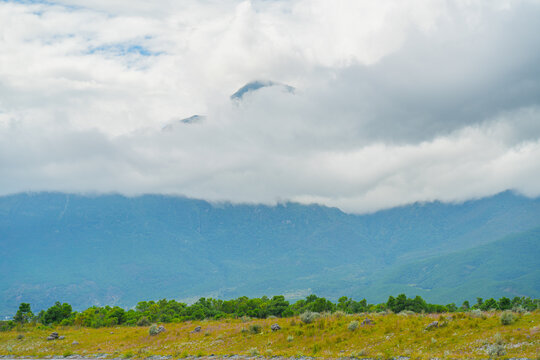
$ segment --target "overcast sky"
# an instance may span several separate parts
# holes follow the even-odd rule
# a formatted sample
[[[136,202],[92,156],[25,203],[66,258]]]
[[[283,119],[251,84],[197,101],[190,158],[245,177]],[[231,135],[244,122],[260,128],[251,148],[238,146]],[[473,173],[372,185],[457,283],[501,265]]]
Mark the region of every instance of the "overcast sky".
[[[462,201],[512,189],[529,196],[540,196],[540,2],[529,0],[377,0],[196,0],[108,0],[8,1],[0,1],[0,195],[29,191],[141,194],[146,193],[178,194],[207,200],[273,204],[282,201],[317,202],[351,212],[365,212],[418,201]],[[245,93],[240,100],[230,96],[247,83],[257,80],[276,84]],[[193,115],[201,115],[195,122],[180,121]]]

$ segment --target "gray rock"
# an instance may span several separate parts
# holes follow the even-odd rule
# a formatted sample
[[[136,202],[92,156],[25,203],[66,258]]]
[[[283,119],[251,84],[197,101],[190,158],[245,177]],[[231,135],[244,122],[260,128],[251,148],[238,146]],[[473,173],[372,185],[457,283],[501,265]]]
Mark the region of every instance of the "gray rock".
[[[202,329],[201,326],[197,326],[193,331],[195,333],[201,332]]]
[[[369,318],[365,318],[362,322],[361,324],[362,326],[367,325],[373,325],[375,324],[373,320]]]
[[[64,340],[65,338],[65,336],[60,336],[59,335],[58,340]]]
[[[58,332],[52,332],[47,338],[48,341],[55,340],[59,338],[59,336]]]
[[[434,328],[437,328],[438,326],[438,321],[433,321],[433,322],[427,325],[424,330],[430,330]]]
[[[73,340],[72,345],[79,345],[79,342],[78,341],[74,341]]]
[[[271,330],[273,331],[277,331],[281,329],[281,327],[276,323],[271,325]]]
[[[159,334],[160,333],[165,332],[166,330],[164,326],[162,325],[160,325],[157,330]]]

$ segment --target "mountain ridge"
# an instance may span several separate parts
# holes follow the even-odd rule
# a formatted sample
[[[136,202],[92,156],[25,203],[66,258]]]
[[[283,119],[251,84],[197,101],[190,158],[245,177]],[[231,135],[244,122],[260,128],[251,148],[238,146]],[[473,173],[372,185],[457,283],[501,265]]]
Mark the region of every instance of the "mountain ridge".
[[[138,301],[166,297],[180,299],[200,296],[229,297],[285,293],[305,294],[312,292],[328,297],[345,295],[379,301],[392,294],[379,290],[380,275],[400,266],[442,255],[474,248],[500,239],[511,234],[524,232],[540,226],[540,198],[530,199],[507,191],[492,197],[457,204],[419,203],[362,215],[347,214],[336,208],[288,203],[273,206],[255,205],[212,204],[202,200],[160,195],[147,195],[129,198],[121,195],[83,195],[56,193],[19,194],[0,197],[0,257],[6,260],[0,264],[0,271],[11,275],[0,280],[0,315],[11,314],[20,301],[32,302],[38,307],[46,307],[56,300],[69,301],[77,308],[98,304],[116,304],[131,306]],[[539,280],[534,273],[527,283]],[[432,290],[425,298],[438,296]],[[482,298],[490,294],[477,294]]]

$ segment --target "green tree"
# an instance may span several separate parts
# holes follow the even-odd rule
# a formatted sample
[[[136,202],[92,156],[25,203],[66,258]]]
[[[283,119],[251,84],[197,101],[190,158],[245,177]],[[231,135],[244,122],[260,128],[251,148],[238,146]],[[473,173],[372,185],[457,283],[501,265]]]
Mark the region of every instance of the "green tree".
[[[488,299],[480,306],[481,310],[486,311],[493,310],[491,309],[497,310],[498,308],[498,304],[496,300],[492,298]]]
[[[286,311],[289,306],[289,302],[285,300],[284,296],[280,295],[279,296],[275,296],[271,299],[267,310],[270,315],[277,316],[281,317],[285,311]]]
[[[503,298],[500,298],[498,303],[500,311],[501,310],[508,310],[512,308],[512,303],[510,299],[505,297],[501,297]]]
[[[19,323],[21,324],[28,323],[33,317],[34,316],[31,310],[31,307],[29,303],[21,303],[17,312],[15,316],[14,317],[14,321]]]
[[[62,320],[67,319],[72,315],[72,308],[70,304],[65,303],[61,304],[58,300],[55,304],[42,314],[41,321],[45,325],[54,323],[57,324],[61,322]]]

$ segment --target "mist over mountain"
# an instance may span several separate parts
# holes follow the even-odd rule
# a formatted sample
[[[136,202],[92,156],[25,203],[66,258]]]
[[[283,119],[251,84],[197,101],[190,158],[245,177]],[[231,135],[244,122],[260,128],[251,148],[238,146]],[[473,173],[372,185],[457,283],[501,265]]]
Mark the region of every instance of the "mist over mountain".
[[[58,193],[30,193],[0,197],[0,271],[5,274],[0,281],[0,316],[12,316],[20,302],[30,302],[35,309],[47,307],[57,300],[69,302],[78,310],[92,305],[116,304],[129,307],[142,300],[172,298],[189,301],[205,296],[224,298],[284,294],[290,298],[298,298],[313,293],[333,299],[343,295],[380,302],[398,291],[411,295],[420,294],[430,301],[460,302],[471,297],[540,296],[540,200],[505,192],[495,196],[457,204],[435,202],[414,204],[364,215],[352,215],[326,206],[286,203],[275,206],[216,204],[188,198],[158,195],[127,197],[116,195],[88,196]]]

